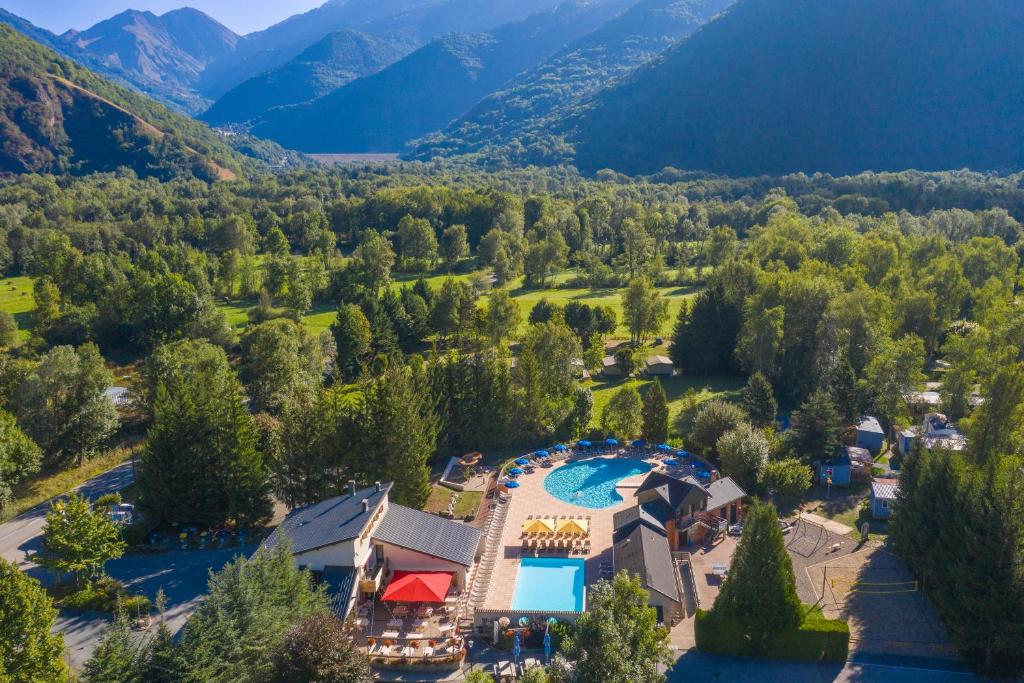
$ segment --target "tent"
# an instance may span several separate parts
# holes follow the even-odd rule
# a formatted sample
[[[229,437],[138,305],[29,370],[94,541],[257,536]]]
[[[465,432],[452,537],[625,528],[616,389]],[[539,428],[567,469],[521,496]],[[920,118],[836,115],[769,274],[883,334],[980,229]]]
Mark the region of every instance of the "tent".
[[[523,524],[523,528],[522,529],[524,533],[554,533],[554,525],[553,520],[536,518],[526,520]]]
[[[421,602],[440,603],[444,602],[453,579],[453,574],[448,572],[417,572],[395,571],[393,578],[387,587],[381,599],[385,601],[406,602]]]

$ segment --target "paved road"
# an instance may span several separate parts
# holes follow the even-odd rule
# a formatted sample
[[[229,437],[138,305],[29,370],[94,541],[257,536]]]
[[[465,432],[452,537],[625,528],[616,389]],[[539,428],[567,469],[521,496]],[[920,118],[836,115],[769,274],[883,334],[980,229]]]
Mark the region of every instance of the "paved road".
[[[158,590],[163,589],[167,599],[166,620],[172,631],[177,631],[184,623],[206,590],[209,572],[218,570],[238,554],[250,554],[255,547],[235,548],[200,551],[178,551],[156,554],[140,554],[128,555],[107,564],[107,572],[125,585],[130,592],[154,599]],[[0,557],[16,563],[22,571],[45,582],[52,581],[53,576],[27,559],[28,555],[41,549],[42,531],[49,503],[45,503],[0,526]],[[110,618],[103,613],[77,613],[62,611],[55,625],[55,631],[63,631],[71,665],[78,669],[89,657]],[[105,494],[122,490],[133,482],[132,466],[129,461],[89,480],[75,490],[91,500]]]
[[[20,516],[0,526],[0,557],[17,564],[22,570],[39,578],[43,578],[34,564],[26,560],[26,554],[41,550],[42,533],[45,515],[49,508],[49,501],[32,509]],[[75,490],[91,500],[105,494],[119,491],[133,482],[133,474],[131,462],[126,462],[85,482]]]

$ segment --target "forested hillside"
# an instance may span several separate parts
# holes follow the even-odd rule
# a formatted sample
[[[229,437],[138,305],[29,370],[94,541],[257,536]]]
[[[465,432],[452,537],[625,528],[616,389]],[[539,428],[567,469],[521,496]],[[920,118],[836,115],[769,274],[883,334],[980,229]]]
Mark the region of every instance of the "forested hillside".
[[[19,34],[6,24],[0,27],[0,89],[2,93],[0,170],[10,173],[49,172],[77,174],[98,171],[109,171],[125,165],[141,176],[169,177],[181,173],[207,179],[234,177],[242,168],[242,158],[223,143],[219,136],[201,124],[173,113],[157,103],[96,75]]]
[[[199,118],[213,125],[238,124],[257,119],[270,109],[281,106],[298,104],[317,99],[359,77],[370,75],[400,58],[408,51],[408,47],[398,42],[382,39],[352,30],[345,30],[330,34],[286,64],[257,76],[234,88],[222,97]]]
[[[591,33],[577,40],[534,69],[521,75],[483,100],[443,132],[429,135],[417,144],[410,156],[417,159],[470,155],[491,165],[554,164],[570,161],[572,154],[564,139],[564,121],[586,98],[650,59],[693,31],[731,4],[733,0],[643,0]]]
[[[1021,136],[1024,94],[1024,6],[1013,0],[864,0],[857,2],[806,0],[743,0],[653,64],[597,95],[585,111],[572,122],[577,164],[588,172],[606,167],[630,173],[655,171],[667,166],[742,175],[791,172],[969,168],[982,169],[1020,168],[1024,162],[1024,141]]]
[[[306,152],[356,152],[401,150],[410,139],[444,126],[517,73],[536,64],[574,38],[589,32],[629,5],[632,0],[604,0],[600,2],[571,2],[483,34],[452,34],[427,45],[375,75],[360,79],[308,105],[271,111],[252,128],[254,134]]]

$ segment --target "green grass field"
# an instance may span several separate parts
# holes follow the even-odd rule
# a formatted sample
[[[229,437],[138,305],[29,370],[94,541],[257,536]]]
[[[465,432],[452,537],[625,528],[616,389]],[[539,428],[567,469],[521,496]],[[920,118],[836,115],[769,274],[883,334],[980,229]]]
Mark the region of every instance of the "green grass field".
[[[0,310],[8,312],[14,316],[19,328],[19,338],[23,341],[28,338],[31,328],[31,313],[35,306],[33,295],[33,280],[26,276],[0,279]]]
[[[741,379],[729,377],[686,377],[678,375],[671,378],[660,378],[668,401],[670,413],[670,435],[679,438],[676,428],[676,419],[684,407],[684,397],[687,391],[692,388],[697,392],[696,399],[698,403],[716,399],[735,401],[739,400],[744,383]],[[613,380],[599,379],[593,380],[583,383],[592,391],[594,399],[593,416],[591,426],[596,429],[600,424],[601,412],[610,400],[613,394],[626,385],[632,385],[642,394],[654,380],[649,378],[634,378]]]

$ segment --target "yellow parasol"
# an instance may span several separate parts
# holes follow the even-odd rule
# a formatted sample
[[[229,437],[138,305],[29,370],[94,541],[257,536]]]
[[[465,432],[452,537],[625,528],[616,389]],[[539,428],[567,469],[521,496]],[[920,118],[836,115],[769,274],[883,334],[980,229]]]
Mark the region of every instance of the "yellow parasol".
[[[586,534],[588,530],[588,524],[586,519],[565,519],[559,521],[557,528],[557,533],[576,534]]]
[[[554,532],[554,525],[551,519],[528,519],[523,524],[523,533],[550,533]]]

